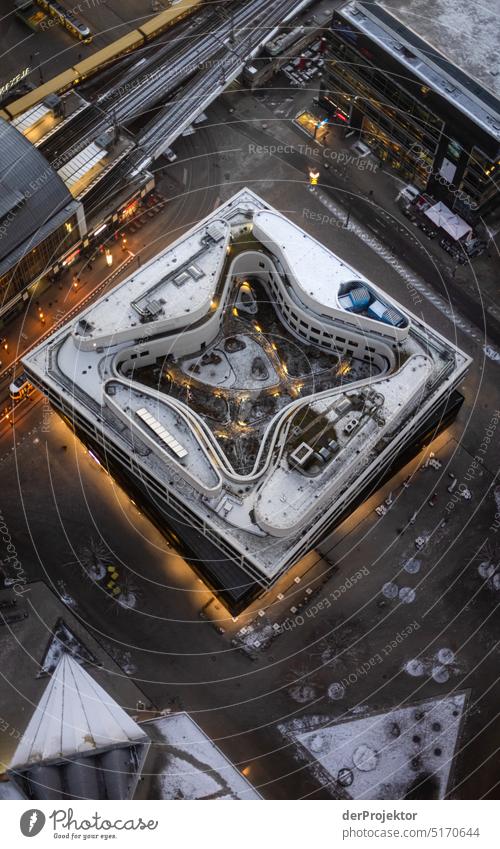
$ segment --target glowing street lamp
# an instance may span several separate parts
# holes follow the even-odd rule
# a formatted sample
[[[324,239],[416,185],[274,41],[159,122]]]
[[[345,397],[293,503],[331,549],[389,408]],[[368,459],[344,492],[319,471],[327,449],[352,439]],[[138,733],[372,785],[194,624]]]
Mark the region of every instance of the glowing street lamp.
[[[113,262],[113,257],[111,251],[107,248],[105,252],[106,263],[108,267],[112,266]]]
[[[325,118],[320,121],[316,122],[314,132],[314,138],[315,140],[317,136],[317,132],[319,129],[327,124],[327,119]]]
[[[319,178],[320,174],[319,175],[319,170],[315,169],[310,169],[309,172],[309,181],[311,186],[316,186],[318,183]]]

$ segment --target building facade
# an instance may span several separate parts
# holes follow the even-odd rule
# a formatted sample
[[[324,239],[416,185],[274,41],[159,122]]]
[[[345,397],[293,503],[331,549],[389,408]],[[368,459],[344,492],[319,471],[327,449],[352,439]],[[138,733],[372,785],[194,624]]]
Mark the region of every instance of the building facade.
[[[498,94],[473,79],[418,34],[418,16],[410,16],[412,28],[406,26],[382,4],[349,1],[334,12],[329,37],[329,48],[320,94],[320,102],[337,124],[356,130],[364,142],[405,181],[426,190],[469,221],[493,211],[499,207],[498,171],[500,166],[500,99]]]
[[[465,354],[256,195],[246,188],[139,270],[27,355],[23,363],[32,379],[97,457],[129,488],[159,525],[176,534],[187,560],[234,613],[271,586],[362,498],[364,493],[409,447],[418,445],[418,435],[443,426],[443,411],[471,361]]]
[[[29,297],[28,287],[52,268],[60,258],[62,262],[82,237],[86,228],[82,204],[73,198],[60,176],[35,147],[12,125],[0,118],[0,323],[24,304],[23,300]]]

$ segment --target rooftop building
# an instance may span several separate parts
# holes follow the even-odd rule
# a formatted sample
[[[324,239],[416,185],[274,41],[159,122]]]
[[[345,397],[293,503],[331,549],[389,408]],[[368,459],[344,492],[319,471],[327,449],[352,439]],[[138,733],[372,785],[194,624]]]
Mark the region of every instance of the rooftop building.
[[[38,277],[79,240],[85,229],[85,222],[82,206],[72,195],[61,177],[42,155],[22,133],[0,117],[0,315],[7,313],[21,298],[28,284]]]
[[[63,651],[14,753],[8,772],[9,781],[0,785],[0,798],[55,799],[260,799],[260,795],[186,712],[162,715],[138,724],[94,679],[71,653]]]
[[[179,537],[187,558],[232,611],[240,610],[269,587],[359,501],[367,487],[431,426],[439,427],[448,401],[471,360],[459,349],[251,191],[244,189],[34,350],[23,361],[32,378],[98,457],[138,494],[146,508]]]
[[[338,7],[333,16],[320,101],[342,127],[356,130],[382,161],[392,166],[403,179],[429,191],[468,220],[474,222],[478,212],[484,215],[497,209],[500,197],[497,176],[500,159],[500,78],[497,44],[497,29],[478,7],[472,8],[466,0],[425,2],[414,9],[402,0],[381,0],[372,4],[359,0],[349,0]]]

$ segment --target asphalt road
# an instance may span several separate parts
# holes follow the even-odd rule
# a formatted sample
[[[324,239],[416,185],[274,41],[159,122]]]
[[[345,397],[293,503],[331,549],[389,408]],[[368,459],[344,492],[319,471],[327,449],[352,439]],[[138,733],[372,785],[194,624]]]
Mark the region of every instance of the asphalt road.
[[[202,584],[128,498],[72,437],[66,425],[40,401],[20,409],[16,427],[0,432],[1,509],[29,578],[41,578],[67,599],[94,636],[124,665],[153,702],[163,708],[174,702],[184,706],[240,767],[249,766],[249,778],[269,798],[328,797],[328,788],[322,788],[285,741],[278,727],[295,717],[322,715],[332,720],[351,718],[364,709],[388,708],[418,698],[467,689],[471,705],[455,770],[458,797],[494,796],[498,773],[488,754],[495,749],[498,730],[496,715],[498,654],[494,621],[498,596],[477,574],[481,557],[500,555],[492,528],[498,449],[492,443],[480,473],[470,484],[473,497],[446,514],[448,471],[463,477],[492,420],[498,395],[498,364],[482,356],[482,346],[425,298],[419,308],[425,318],[476,358],[463,385],[466,400],[456,423],[432,446],[443,463],[442,471],[419,470],[420,458],[350,517],[328,541],[323,550],[333,565],[325,577],[325,593],[365,564],[370,572],[328,612],[307,619],[302,627],[283,634],[253,663],[230,646],[229,632],[220,636],[198,613],[210,598]],[[247,146],[256,128],[228,122],[227,104],[210,111],[208,125],[177,144],[178,161],[165,167],[160,189],[172,200],[130,248],[150,256],[243,185],[248,185],[411,308],[413,299],[394,269],[354,233],[314,221],[304,210],[324,212],[324,205],[305,186],[303,159],[252,156]],[[351,689],[342,703],[327,699],[328,686],[364,662],[415,617],[423,624],[374,675]],[[101,586],[83,579],[89,548],[104,547],[136,596],[136,608],[127,611],[112,602]],[[430,654],[440,645],[452,645],[460,660],[446,686],[426,678],[416,682],[400,670],[406,661],[420,652]],[[417,592],[414,604],[379,605],[383,583],[403,580]],[[417,577],[405,572],[404,565],[415,550],[414,539],[422,533],[430,537]],[[393,488],[396,505],[379,521],[373,509]],[[297,701],[296,684],[309,683],[312,695],[304,702]],[[324,659],[325,647],[341,653],[337,667]],[[223,608],[211,605],[211,617],[226,619]],[[401,486],[403,477],[415,473],[408,490]],[[436,490],[439,496],[434,508],[427,503]],[[271,593],[268,615],[272,617],[275,598]],[[417,510],[415,524],[406,527]]]

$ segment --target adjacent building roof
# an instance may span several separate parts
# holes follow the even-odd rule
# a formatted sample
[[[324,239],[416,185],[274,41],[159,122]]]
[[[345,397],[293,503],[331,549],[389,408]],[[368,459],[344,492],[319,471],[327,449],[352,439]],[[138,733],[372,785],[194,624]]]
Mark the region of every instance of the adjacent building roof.
[[[500,0],[494,0],[487,4],[472,3],[468,0],[421,0],[417,3],[406,0],[378,0],[378,4],[447,58],[490,91],[500,97],[500,71],[498,33],[500,25]]]
[[[444,799],[453,781],[454,758],[459,744],[467,701],[467,692],[461,691],[442,697],[400,706],[388,711],[370,713],[359,717],[332,722],[332,716],[310,715],[282,724],[279,728],[287,739],[297,746],[298,755],[307,759],[322,785],[332,787],[345,798],[378,800],[389,799],[429,798]]]
[[[8,627],[0,628],[0,653],[3,676],[0,699],[1,705],[0,714],[13,733],[0,734],[0,784],[3,773],[13,761],[16,749],[29,724],[36,706],[42,697],[63,651],[69,652],[90,672],[92,679],[125,709],[130,715],[138,715],[140,703],[149,704],[146,695],[110,656],[103,649],[68,605],[74,602],[66,593],[66,604],[42,581],[29,584],[29,591],[21,599],[11,588],[0,590],[0,605],[16,600],[15,612],[24,616]],[[44,612],[43,619],[33,613],[40,610]]]
[[[26,797],[32,799],[129,799],[133,796],[150,743],[149,739],[133,719],[93,679],[70,654],[64,652],[17,748],[9,769],[10,778]]]
[[[241,799],[261,799],[260,795],[250,783],[204,732],[188,713],[182,712],[147,721],[143,725],[152,742],[142,773],[142,779],[135,798],[216,800]]]
[[[130,716],[105,691],[70,654],[64,652],[16,750],[10,768],[19,769],[28,765],[68,758],[76,754],[87,754],[103,748],[148,740],[147,736]]]
[[[10,255],[22,246],[28,251],[38,244],[40,240],[39,234],[56,228],[49,224],[69,205],[68,218],[75,205],[72,196],[63,181],[39,151],[11,124],[0,118],[0,225],[2,236],[0,242],[0,259],[2,271],[6,270],[4,266]]]
[[[410,15],[402,2],[365,3],[360,0],[348,0],[339,10],[343,17],[395,58],[418,78],[484,130],[496,140],[500,142],[500,84],[495,80],[498,73],[498,57],[492,53],[493,36],[484,21],[473,36],[456,38],[461,25],[456,23],[457,31],[452,30],[454,24],[448,15],[448,25],[435,27],[436,15],[435,4],[429,5],[427,17],[419,5],[419,17],[415,14]],[[438,7],[448,5],[448,0],[438,0]],[[468,62],[471,52],[476,58],[476,64]],[[496,30],[495,23],[490,23],[492,31]],[[489,50],[485,45],[487,38],[490,44]],[[459,5],[463,14],[464,1]]]
[[[142,798],[181,799],[260,799],[260,795],[233,764],[187,713],[171,714],[138,725],[82,667],[72,655],[65,651],[60,659],[13,756],[8,773],[11,780],[0,783],[0,798],[61,799],[131,799],[137,791],[139,777],[143,778],[138,796]]]

